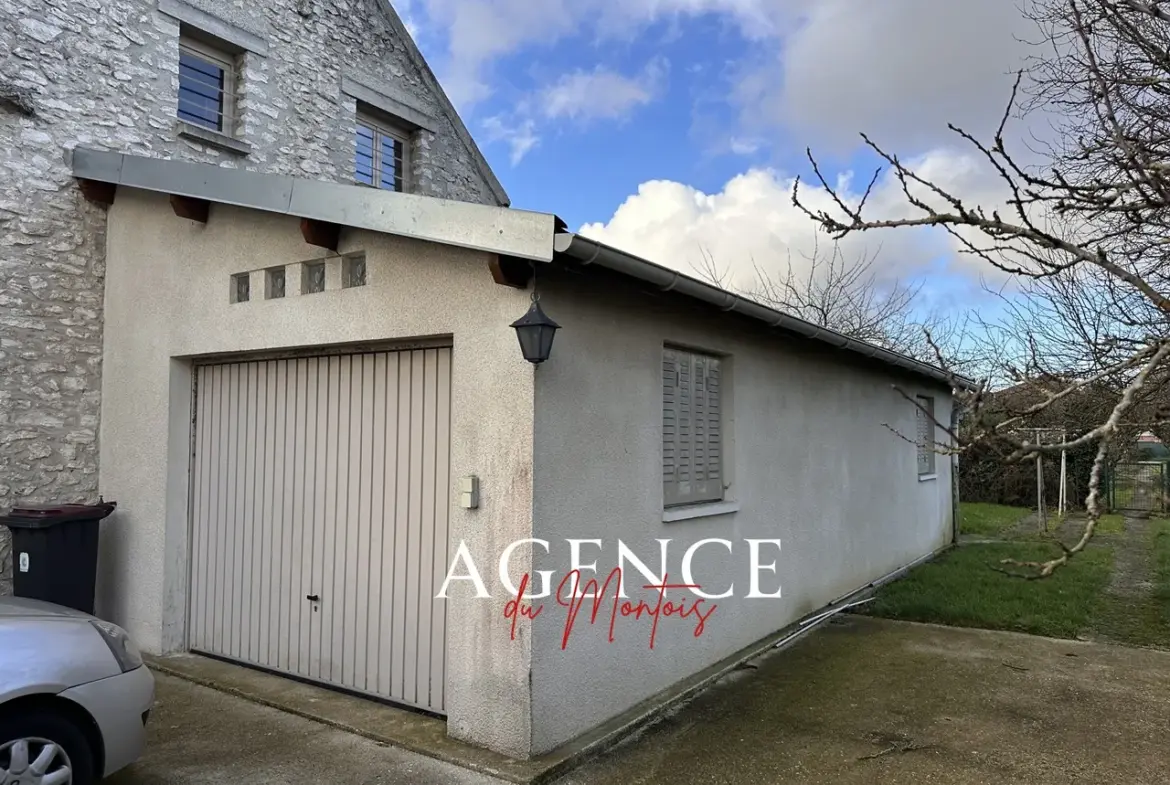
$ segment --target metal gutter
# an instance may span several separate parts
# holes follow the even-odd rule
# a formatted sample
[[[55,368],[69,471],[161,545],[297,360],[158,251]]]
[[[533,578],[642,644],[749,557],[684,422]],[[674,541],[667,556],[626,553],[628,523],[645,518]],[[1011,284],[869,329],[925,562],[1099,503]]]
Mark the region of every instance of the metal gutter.
[[[597,265],[650,283],[662,290],[689,296],[728,311],[745,315],[765,323],[838,348],[900,368],[950,387],[953,382],[968,390],[976,389],[975,382],[964,377],[952,377],[941,369],[906,356],[841,334],[739,296],[676,271],[570,232],[559,232],[554,237],[554,252],[573,258],[581,265]]]
[[[550,242],[556,231],[555,215],[395,192],[353,184],[345,184],[256,172],[237,168],[79,148],[72,152],[73,175],[77,178],[303,218],[541,262],[552,261]]]

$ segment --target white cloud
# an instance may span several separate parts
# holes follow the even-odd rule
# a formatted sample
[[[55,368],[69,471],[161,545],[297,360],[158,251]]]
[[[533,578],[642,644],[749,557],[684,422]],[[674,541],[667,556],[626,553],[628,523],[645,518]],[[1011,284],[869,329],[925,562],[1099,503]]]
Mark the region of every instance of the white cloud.
[[[539,144],[540,139],[535,130],[535,121],[531,119],[524,119],[511,123],[501,116],[495,116],[484,119],[482,125],[486,135],[486,140],[490,142],[501,141],[506,142],[510,148],[510,160],[513,167],[517,164],[534,148]]]
[[[637,39],[652,24],[704,19],[720,21],[743,40],[742,53],[732,62],[711,62],[700,50],[682,69],[731,72],[732,83],[719,99],[732,101],[741,111],[741,127],[726,130],[717,146],[735,154],[747,154],[746,140],[781,137],[801,149],[807,143],[823,153],[846,153],[858,144],[861,131],[904,156],[955,143],[947,122],[984,134],[997,122],[1010,92],[1011,72],[1035,51],[1021,39],[1037,39],[1035,25],[1021,14],[1019,0],[882,0],[625,0],[412,0],[408,10],[414,18],[425,12],[428,33],[445,33],[446,51],[435,58],[445,85],[461,111],[468,112],[493,93],[492,69],[496,61],[522,51],[550,52],[566,38],[593,38],[594,42]],[[619,114],[645,100],[646,84],[604,68],[570,74],[545,91],[546,104],[557,117],[580,116],[587,112]],[[1021,135],[1047,128],[1040,120],[1018,129]]]
[[[710,15],[724,16],[748,39],[759,39],[778,31],[779,5],[777,0],[627,0],[621,3],[609,0],[426,0],[425,8],[429,24],[446,32],[447,52],[437,60],[444,87],[460,111],[466,111],[492,94],[491,69],[495,61],[529,47],[552,47],[565,37],[591,32],[602,40],[629,39],[654,22]]]
[[[751,155],[759,151],[765,145],[761,139],[751,138],[732,137],[729,142],[729,148],[732,153],[738,155]]]
[[[1009,97],[1014,71],[1025,65],[1025,57],[1039,53],[1022,39],[1037,39],[1037,27],[1021,13],[1019,0],[934,0],[887,0],[865,3],[854,0],[791,0],[787,6],[800,14],[787,20],[776,46],[760,49],[752,60],[742,64],[736,92],[749,124],[781,126],[802,143],[813,142],[815,148],[844,151],[858,144],[860,131],[904,153],[956,142],[946,123],[953,123],[981,135],[991,132],[999,121]]]
[[[490,94],[492,63],[520,51],[549,51],[568,36],[634,40],[652,23],[705,17],[721,20],[743,39],[742,54],[733,62],[715,61],[699,50],[691,62],[674,64],[690,73],[732,73],[734,89],[719,95],[741,109],[741,125],[723,131],[719,149],[738,155],[756,155],[783,138],[787,152],[797,153],[809,144],[821,157],[854,150],[861,130],[904,159],[916,158],[922,169],[966,201],[992,207],[1003,203],[999,183],[946,128],[950,121],[983,136],[998,122],[1010,89],[1012,72],[1032,51],[1019,39],[1034,36],[1035,26],[1021,15],[1017,0],[882,0],[627,0],[426,0],[427,23],[447,32],[448,56],[437,64],[462,111]],[[708,195],[677,181],[644,182],[605,222],[589,224],[581,231],[690,273],[704,246],[744,284],[753,276],[753,260],[766,267],[801,262],[817,240],[813,223],[791,205],[789,174],[756,168],[730,180],[719,192]],[[622,117],[657,94],[651,70],[629,76],[604,66],[567,74],[524,97],[513,112],[492,118],[483,125],[491,138],[509,143],[513,165],[536,146],[544,123]],[[984,262],[956,257],[956,240],[938,231],[898,230],[851,238],[843,244],[846,252],[858,255],[881,246],[879,264],[890,277],[918,274],[940,256],[949,259],[953,271],[998,278]],[[895,182],[886,178],[869,201],[874,214],[905,215],[909,209]],[[810,189],[804,193],[811,203],[828,199]],[[852,183],[852,197],[865,184]]]
[[[487,142],[507,141],[511,149],[510,162],[514,167],[540,142],[538,125],[556,121],[569,121],[583,125],[596,120],[623,121],[633,110],[654,100],[663,88],[669,64],[664,58],[655,58],[650,61],[638,75],[627,76],[601,66],[591,71],[579,70],[562,76],[552,84],[522,99],[512,112],[486,118],[482,124]]]
[[[608,221],[586,224],[579,229],[582,234],[694,276],[702,265],[705,253],[730,277],[730,285],[744,287],[754,283],[757,268],[775,273],[786,271],[790,260],[797,274],[809,271],[809,258],[819,246],[821,253],[828,251],[832,241],[817,229],[813,221],[792,204],[793,178],[776,170],[754,168],[729,180],[719,193],[708,194],[676,181],[647,181],[619,207]],[[958,255],[958,242],[941,230],[899,229],[845,238],[840,246],[847,259],[876,254],[874,270],[885,281],[906,280],[922,276],[933,263],[946,259],[949,273],[998,280],[1003,277],[984,261]],[[912,162],[919,171],[945,188],[971,195],[989,205],[1000,204],[1005,196],[994,176],[969,155],[938,149]],[[879,181],[867,204],[874,216],[905,217],[913,215],[896,180],[886,175]],[[802,181],[800,188],[801,201],[812,209],[836,211],[828,192]],[[868,180],[856,181],[847,173],[834,184],[847,201],[857,203]]]
[[[629,77],[599,65],[592,71],[579,70],[564,75],[556,82],[540,91],[537,100],[540,110],[545,117],[552,119],[563,118],[586,121],[593,119],[623,119],[636,107],[649,103],[661,92],[669,65],[665,59],[657,58],[650,61],[640,74]]]

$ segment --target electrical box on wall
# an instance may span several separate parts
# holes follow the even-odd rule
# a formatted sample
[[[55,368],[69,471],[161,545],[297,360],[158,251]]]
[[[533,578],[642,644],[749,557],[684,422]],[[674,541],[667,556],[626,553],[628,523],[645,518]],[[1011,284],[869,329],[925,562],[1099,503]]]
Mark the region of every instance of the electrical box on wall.
[[[461,507],[468,509],[476,509],[479,505],[479,481],[477,476],[472,475],[461,478],[460,483]]]

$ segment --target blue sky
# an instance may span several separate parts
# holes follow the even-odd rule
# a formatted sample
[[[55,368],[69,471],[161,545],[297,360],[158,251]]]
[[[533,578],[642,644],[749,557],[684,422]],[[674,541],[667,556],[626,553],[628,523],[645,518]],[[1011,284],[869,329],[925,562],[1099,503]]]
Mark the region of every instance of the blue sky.
[[[997,121],[1009,86],[1005,73],[1020,62],[1023,29],[1014,0],[882,0],[467,0],[401,0],[395,3],[517,207],[558,213],[573,229],[689,273],[706,252],[739,285],[750,284],[755,270],[801,269],[814,250],[824,252],[831,242],[790,204],[791,177],[810,175],[804,149],[811,145],[828,177],[855,177],[843,190],[857,197],[877,161],[858,144],[863,129],[970,200],[992,205],[1002,198],[996,181],[946,129],[947,121],[985,132]],[[937,233],[900,230],[843,241],[845,255],[878,254],[876,268],[890,280],[926,279],[924,307],[955,309],[993,301],[982,296],[980,276],[1000,282],[985,263],[956,256],[953,242]],[[882,181],[872,202],[876,211],[897,216],[907,208],[894,183]],[[827,195],[812,188],[809,201],[823,205]]]

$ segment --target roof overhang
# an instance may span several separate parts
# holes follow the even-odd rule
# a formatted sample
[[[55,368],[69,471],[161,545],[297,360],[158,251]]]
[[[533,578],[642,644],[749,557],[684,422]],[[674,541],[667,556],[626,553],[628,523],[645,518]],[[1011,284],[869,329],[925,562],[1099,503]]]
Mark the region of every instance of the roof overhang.
[[[557,256],[580,265],[597,265],[671,291],[844,351],[898,368],[948,387],[976,389],[974,382],[913,358],[837,333],[636,256],[566,231],[564,222],[555,215],[406,194],[367,187],[254,172],[213,165],[78,148],[72,154],[73,173],[88,199],[110,204],[119,186],[167,194],[177,215],[206,223],[210,202],[298,217],[306,242],[336,250],[338,233],[344,226],[490,253],[489,267],[496,283],[524,289],[529,285],[533,262],[550,262]]]
[[[898,353],[850,337],[792,316],[668,268],[573,233],[561,232],[555,236],[555,251],[583,265],[598,265],[652,284],[664,291],[673,292],[705,302],[724,311],[738,313],[779,328],[860,356],[902,369],[951,388],[973,390],[978,387],[973,380],[950,374],[942,369]]]
[[[547,262],[552,260],[552,239],[559,221],[553,215],[388,191],[373,188],[255,172],[220,166],[77,148],[72,155],[73,175],[83,183],[142,189],[196,202],[224,204],[298,217],[337,227],[350,227],[481,251],[524,260]]]

